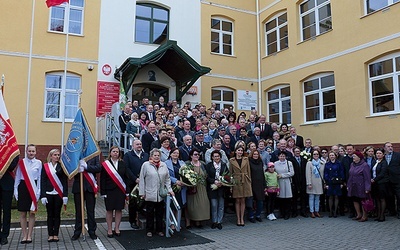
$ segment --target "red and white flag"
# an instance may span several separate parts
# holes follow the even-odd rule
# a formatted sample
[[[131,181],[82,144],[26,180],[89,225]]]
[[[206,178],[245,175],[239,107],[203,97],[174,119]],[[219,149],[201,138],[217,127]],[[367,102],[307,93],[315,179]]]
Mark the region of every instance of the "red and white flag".
[[[14,132],[12,128],[8,114],[3,97],[2,91],[0,91],[0,179],[7,170],[10,164],[15,157],[20,154],[20,152]]]
[[[50,8],[50,7],[59,5],[65,2],[69,2],[69,0],[46,0],[47,7]]]

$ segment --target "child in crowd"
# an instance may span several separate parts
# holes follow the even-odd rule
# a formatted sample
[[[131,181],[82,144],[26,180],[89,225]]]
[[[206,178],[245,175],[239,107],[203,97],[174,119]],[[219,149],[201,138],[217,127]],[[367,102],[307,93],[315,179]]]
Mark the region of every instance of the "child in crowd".
[[[271,221],[276,219],[276,218],[273,212],[274,210],[276,198],[279,194],[280,188],[279,190],[278,178],[277,174],[275,171],[273,162],[269,162],[267,165],[267,172],[266,170],[265,175],[266,185],[267,187],[265,191],[266,199],[267,203],[266,208],[267,219]]]

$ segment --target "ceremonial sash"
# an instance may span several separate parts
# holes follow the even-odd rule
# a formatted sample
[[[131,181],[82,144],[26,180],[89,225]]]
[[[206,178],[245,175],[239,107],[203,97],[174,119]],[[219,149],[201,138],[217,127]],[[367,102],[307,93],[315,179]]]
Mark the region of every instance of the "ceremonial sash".
[[[44,168],[48,177],[54,188],[57,192],[61,198],[62,200],[63,196],[63,186],[60,180],[56,174],[54,167],[52,167],[47,163],[45,163],[44,166]]]
[[[30,210],[33,211],[37,211],[37,202],[36,193],[38,192],[38,188],[32,177],[30,175],[25,163],[26,159],[22,159],[20,160],[19,161],[19,165],[21,172],[23,176],[30,196],[32,200],[32,204]]]
[[[98,187],[97,183],[93,174],[86,171],[84,171],[83,174],[85,178],[88,182],[92,188],[94,193],[96,194],[98,191]]]
[[[111,178],[121,191],[125,194],[126,192],[126,186],[122,178],[116,170],[112,164],[109,160],[102,162],[102,164],[103,166]]]

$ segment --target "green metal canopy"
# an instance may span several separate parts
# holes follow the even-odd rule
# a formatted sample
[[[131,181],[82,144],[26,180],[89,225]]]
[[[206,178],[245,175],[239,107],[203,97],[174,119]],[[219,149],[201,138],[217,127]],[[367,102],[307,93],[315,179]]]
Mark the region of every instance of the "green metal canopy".
[[[145,66],[150,64],[154,64],[167,74],[170,78],[174,80],[176,84],[176,99],[179,104],[183,96],[197,80],[201,76],[210,72],[212,68],[201,66],[183,50],[178,46],[176,41],[169,40],[150,53],[140,58],[129,57],[124,62],[116,71],[114,74],[115,79],[122,82],[126,94],[131,87],[140,69]]]

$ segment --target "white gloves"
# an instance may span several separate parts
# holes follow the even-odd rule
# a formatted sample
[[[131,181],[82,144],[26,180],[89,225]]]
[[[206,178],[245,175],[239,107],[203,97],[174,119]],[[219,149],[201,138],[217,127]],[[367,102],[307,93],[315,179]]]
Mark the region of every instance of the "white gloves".
[[[84,172],[85,168],[84,170],[84,167],[80,166],[78,168],[78,172],[80,173]]]
[[[67,205],[68,201],[68,197],[63,197],[63,205]]]
[[[101,198],[107,198],[107,195],[101,195]]]
[[[13,193],[15,194],[15,198],[18,202],[18,194],[17,193]]]
[[[87,164],[84,160],[80,160],[79,162],[81,167],[83,167],[86,171],[87,168]]]
[[[42,198],[41,197],[41,201],[43,205],[45,205],[49,202],[48,201],[46,197]]]

